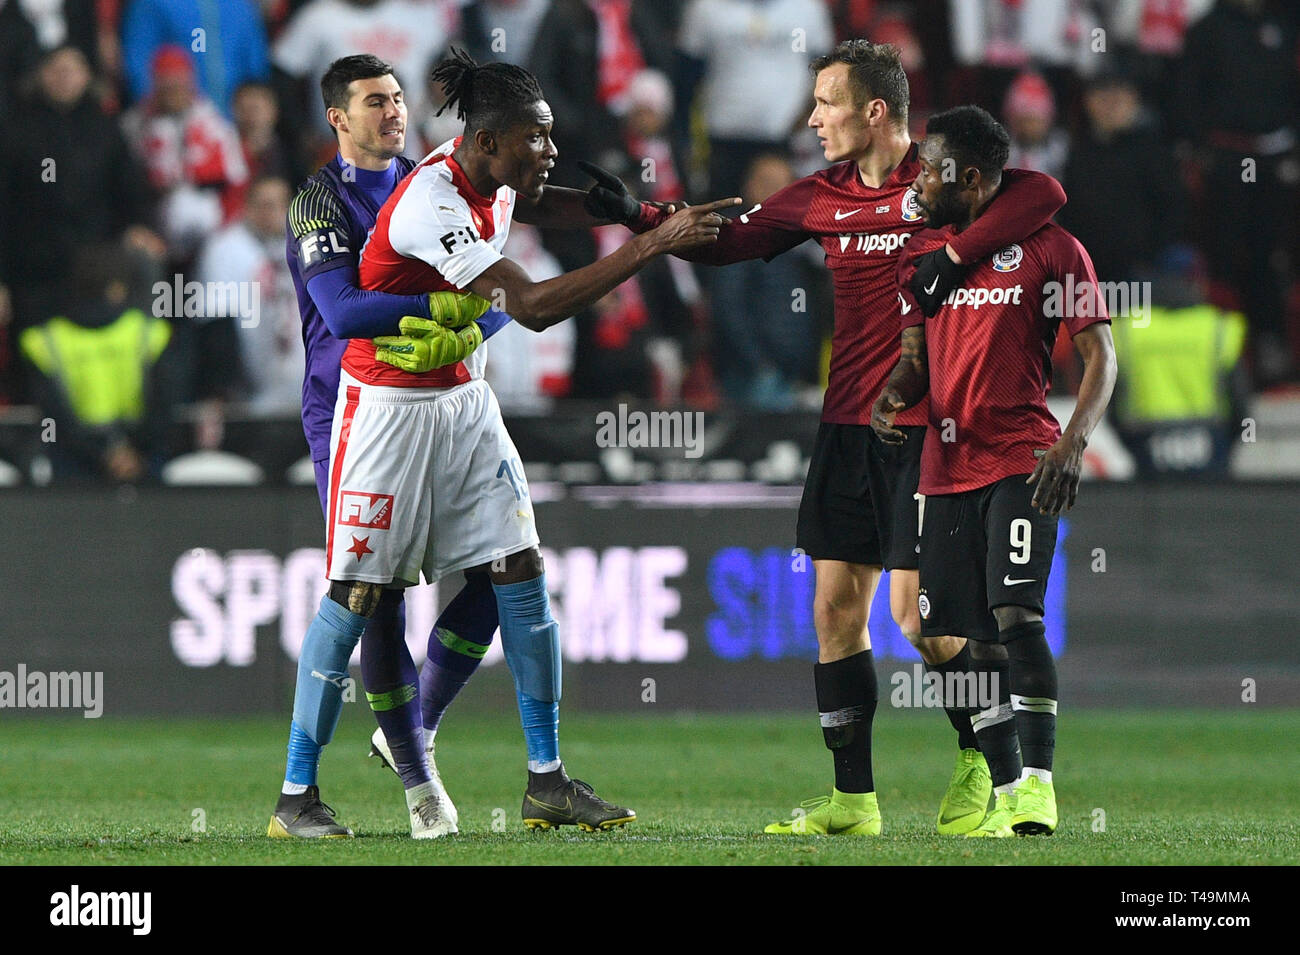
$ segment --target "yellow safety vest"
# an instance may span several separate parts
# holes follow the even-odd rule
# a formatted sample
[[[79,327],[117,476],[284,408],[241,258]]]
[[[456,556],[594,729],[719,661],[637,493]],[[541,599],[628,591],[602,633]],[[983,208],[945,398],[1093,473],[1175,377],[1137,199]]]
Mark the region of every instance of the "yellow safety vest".
[[[1150,322],[1144,328],[1138,319],[1124,316],[1113,321],[1113,332],[1121,386],[1117,391],[1117,412],[1122,423],[1129,426],[1178,422],[1223,420],[1229,411],[1225,377],[1241,358],[1247,327],[1243,315],[1206,304],[1182,309],[1150,308]]]
[[[20,349],[42,374],[59,383],[73,412],[84,423],[91,426],[101,426],[123,421],[138,421],[145,410],[145,371],[156,362],[170,340],[171,328],[166,321],[148,316],[140,309],[129,309],[107,326],[88,329],[60,316],[22,332],[19,341]]]

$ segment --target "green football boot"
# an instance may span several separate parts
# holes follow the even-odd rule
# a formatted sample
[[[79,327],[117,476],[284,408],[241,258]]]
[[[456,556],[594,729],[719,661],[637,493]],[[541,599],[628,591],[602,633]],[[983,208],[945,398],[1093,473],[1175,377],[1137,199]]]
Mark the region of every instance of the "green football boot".
[[[985,758],[978,749],[965,749],[960,752],[955,768],[940,806],[937,821],[937,831],[943,835],[962,835],[977,827],[985,817],[992,792],[991,776]]]
[[[845,794],[833,788],[831,797],[823,796],[804,801],[791,819],[775,822],[766,826],[764,832],[768,834],[797,835],[841,835],[874,836],[881,833],[881,817],[875,793]]]
[[[1015,790],[1016,801],[1015,810],[1009,822],[1016,835],[1052,835],[1057,825],[1058,819],[1056,800],[1053,784],[1030,774],[1018,784]]]
[[[1004,793],[997,794],[993,808],[979,826],[966,833],[967,838],[1003,838],[1012,837],[1016,835],[1009,824],[1016,807],[1016,796],[1014,792],[1010,794]]]

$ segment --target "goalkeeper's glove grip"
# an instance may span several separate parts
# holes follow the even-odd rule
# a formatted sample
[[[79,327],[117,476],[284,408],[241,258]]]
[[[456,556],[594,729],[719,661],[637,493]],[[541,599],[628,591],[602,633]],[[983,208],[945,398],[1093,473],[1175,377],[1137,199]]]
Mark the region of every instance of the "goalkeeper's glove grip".
[[[455,331],[444,328],[422,318],[409,316],[400,320],[401,336],[387,336],[374,339],[376,359],[406,372],[419,374],[464,360],[483,342],[483,331],[475,321],[463,328]]]
[[[461,328],[478,318],[491,306],[488,300],[474,294],[446,291],[441,291],[429,294],[429,310],[432,321],[442,326],[450,328]]]
[[[473,353],[483,342],[484,338],[481,326],[476,322],[472,322],[466,327],[455,332],[455,337],[461,346],[454,356],[448,363],[452,361],[462,361]]]

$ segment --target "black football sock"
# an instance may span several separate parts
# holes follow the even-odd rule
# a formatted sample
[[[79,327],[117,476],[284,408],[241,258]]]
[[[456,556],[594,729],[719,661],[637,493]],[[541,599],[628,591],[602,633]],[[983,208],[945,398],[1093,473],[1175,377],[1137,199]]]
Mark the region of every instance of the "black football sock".
[[[976,735],[971,725],[971,715],[979,709],[976,690],[978,681],[973,670],[968,640],[960,651],[949,660],[938,664],[925,664],[927,671],[937,674],[942,682],[945,713],[958,735],[959,749],[979,749]],[[947,674],[958,674],[960,678],[950,678]]]
[[[1052,771],[1057,713],[1058,687],[1056,666],[1045,637],[1045,627],[1042,621],[1017,624],[1000,632],[999,638],[1007,650],[1010,665],[1009,686],[1017,731],[1021,743],[1024,767]]]
[[[989,767],[994,788],[1013,785],[1019,778],[1022,768],[1021,755],[1016,722],[1010,700],[1010,690],[1005,649],[998,645],[975,641],[967,644],[971,648],[972,666],[976,673],[978,685],[997,689],[997,701],[995,705],[972,714],[972,726]]]
[[[832,752],[835,770],[835,788],[844,793],[867,793],[875,791],[871,762],[871,732],[878,694],[873,652],[869,649],[847,658],[829,663],[815,663],[814,672],[818,708],[825,744]]]

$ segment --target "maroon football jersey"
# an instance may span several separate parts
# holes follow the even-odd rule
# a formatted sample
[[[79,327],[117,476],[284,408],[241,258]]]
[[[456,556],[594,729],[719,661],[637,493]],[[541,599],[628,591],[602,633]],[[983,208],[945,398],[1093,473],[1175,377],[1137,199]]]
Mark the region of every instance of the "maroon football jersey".
[[[929,368],[929,420],[923,452],[919,491],[923,494],[949,494],[981,488],[1009,476],[1032,473],[1038,453],[1052,447],[1062,433],[1045,400],[1051,378],[1051,353],[1062,321],[1072,338],[1089,325],[1110,321],[1089,254],[1068,231],[1050,223],[1021,242],[1011,244],[971,267],[962,286],[951,292],[935,316],[926,319],[906,285],[915,271],[915,258],[946,243],[953,235],[952,227],[920,231],[911,239],[898,265],[902,327],[924,324]]]
[[[814,236],[821,244],[834,286],[834,326],[828,383],[821,420],[832,423],[869,425],[872,405],[899,358],[899,302],[895,281],[899,253],[911,234],[922,227],[921,215],[910,187],[920,170],[915,143],[880,189],[863,185],[855,162],[848,160],[794,182],[724,226],[717,242],[681,257],[717,266],[757,258],[769,260]],[[954,246],[965,262],[975,261],[1040,228],[1064,204],[1065,194],[1053,178],[1031,171],[1005,170],[1003,191]],[[926,408],[919,406],[897,417],[899,425],[924,425]]]

